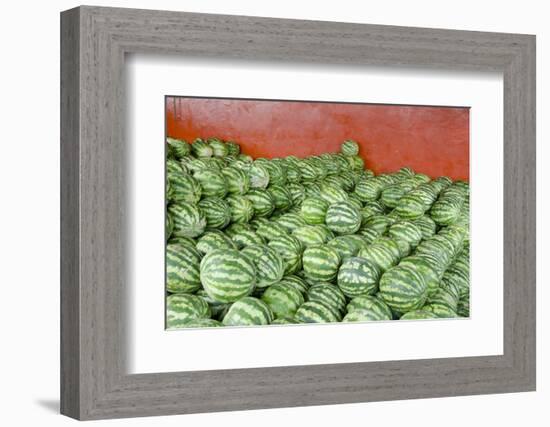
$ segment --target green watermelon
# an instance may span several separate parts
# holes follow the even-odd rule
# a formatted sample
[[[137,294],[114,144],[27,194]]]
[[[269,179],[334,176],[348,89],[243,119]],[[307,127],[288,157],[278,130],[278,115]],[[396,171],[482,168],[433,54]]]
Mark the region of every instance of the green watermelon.
[[[266,217],[270,216],[273,212],[275,208],[275,201],[270,191],[264,190],[266,189],[257,188],[255,189],[251,189],[246,195],[246,196],[253,206],[255,215],[257,217]]]
[[[283,284],[288,285],[298,290],[304,295],[306,295],[309,288],[309,284],[303,279],[295,275],[288,275],[283,277],[283,278],[279,283]]]
[[[224,176],[221,172],[215,170],[210,169],[206,169],[195,172],[194,177],[199,183],[202,189],[202,197],[211,197],[224,198],[228,191],[227,183]]]
[[[303,247],[299,240],[290,235],[286,235],[282,236],[278,236],[272,239],[268,244],[268,246],[276,251],[283,259],[285,266],[285,274],[290,275],[298,271],[302,268],[302,257]]]
[[[365,316],[364,312],[368,312],[371,319],[368,320],[392,320],[392,313],[390,309],[382,299],[375,296],[367,295],[363,295],[351,299],[346,308],[348,314],[357,311],[362,312],[361,316]]]
[[[292,236],[299,240],[304,247],[316,246],[322,244],[326,242],[330,239],[330,234],[320,225],[308,225],[296,228],[292,233]]]
[[[301,207],[300,214],[306,223],[313,225],[318,224],[324,224],[327,211],[329,207],[329,203],[324,200],[325,199],[320,198],[306,197],[302,203]]]
[[[224,142],[218,138],[212,137],[213,138],[208,138],[206,142],[207,142],[209,146],[212,150],[212,155],[216,157],[226,157],[228,154],[228,148]]]
[[[168,207],[168,212],[171,216],[174,222],[174,226],[172,234],[175,236],[180,236],[192,238],[199,236],[204,232],[207,224],[205,216],[195,205],[187,204],[173,204]]]
[[[297,310],[304,302],[304,295],[295,287],[292,284],[281,282],[268,287],[263,294],[261,298],[272,310],[276,318],[286,318],[294,316]]]
[[[200,264],[200,279],[205,290],[210,297],[217,301],[224,302],[233,302],[251,293],[256,283],[256,269],[252,261],[246,256],[235,250],[224,249],[222,250],[214,250],[205,255]]]
[[[418,226],[411,222],[406,221],[402,221],[396,223],[389,228],[388,233],[389,236],[397,240],[403,240],[407,242],[412,248],[416,248],[422,239],[422,232]]]
[[[254,215],[254,206],[250,200],[245,196],[237,195],[229,196],[225,199],[230,209],[231,215],[231,221],[235,223],[246,223],[250,221]]]
[[[209,305],[205,300],[198,296],[190,294],[172,294],[167,297],[166,304],[166,324],[167,328],[171,329],[184,327],[183,324],[191,320],[210,317],[211,313]]]
[[[235,157],[239,155],[240,153],[240,146],[236,143],[233,141],[227,141],[225,142],[227,149],[227,155],[233,157]]]
[[[359,251],[363,245],[355,238],[350,238],[350,235],[344,235],[342,236],[338,236],[328,241],[326,245],[333,247],[339,254],[341,259],[344,260],[348,258],[356,256]]]
[[[172,190],[171,200],[175,202],[185,202],[195,204],[201,199],[202,189],[198,181],[190,175],[186,173],[181,173],[179,174],[174,174],[167,176],[170,182],[170,186]]]
[[[326,224],[329,229],[338,234],[353,234],[360,228],[362,217],[360,211],[352,204],[348,202],[341,202],[330,205],[326,213]]]
[[[321,323],[338,322],[340,319],[340,314],[333,308],[320,301],[308,301],[301,305],[294,317],[297,322],[302,323]]]
[[[408,266],[395,266],[385,272],[382,276],[379,283],[380,295],[386,303],[391,309],[404,313],[421,308],[424,304],[427,298],[427,286],[422,276],[414,269]]]
[[[337,277],[337,282],[338,286],[347,297],[352,298],[365,295],[373,295],[377,290],[378,282],[380,278],[380,271],[378,267],[364,258],[357,257],[353,257],[345,260],[340,267]]]
[[[281,225],[276,222],[267,222],[269,223],[259,225],[256,232],[267,241],[270,241],[277,237],[283,236],[288,234],[285,228]]]
[[[392,267],[396,265],[399,260],[399,256],[396,256],[395,250],[390,247],[386,244],[375,243],[366,246],[359,250],[357,256],[366,260],[378,268],[378,270],[382,273],[388,270]]]
[[[174,156],[175,158],[179,159],[189,155],[191,151],[191,147],[185,140],[169,137],[167,137],[166,140],[169,150]]]
[[[209,318],[200,318],[198,319],[193,319],[186,322],[182,324],[178,327],[185,328],[202,328],[215,327],[219,327],[223,326],[222,323],[217,320]]]
[[[176,293],[193,293],[201,287],[199,265],[200,267],[201,255],[195,247],[187,245],[173,244],[168,244],[166,248],[166,288],[169,292]]]
[[[359,145],[354,141],[350,139],[346,139],[341,145],[341,153],[345,156],[354,156],[358,155],[359,151]]]
[[[217,231],[205,232],[197,241],[196,248],[203,255],[208,253],[213,250],[218,249],[237,249],[236,244],[225,234],[221,232]]]
[[[382,183],[378,180],[372,178],[370,179],[362,179],[356,184],[355,189],[355,193],[359,198],[363,202],[371,201],[375,201],[379,198],[384,187]]]
[[[281,256],[273,249],[265,245],[256,245],[254,246],[248,246],[241,250],[241,254],[246,255],[256,268],[256,286],[261,288],[269,286],[281,280],[284,273],[284,262]]]
[[[206,219],[207,227],[214,229],[223,229],[231,222],[231,212],[228,204],[221,198],[211,198],[203,199],[198,203],[198,207]]]
[[[433,319],[437,319],[438,317],[434,314],[432,312],[426,311],[422,309],[420,310],[421,309],[417,310],[413,310],[408,312],[404,314],[400,317],[400,320],[418,320]]]
[[[250,188],[259,188],[266,189],[270,181],[270,176],[267,168],[263,165],[255,162],[249,167],[248,171],[248,175],[250,179]]]
[[[222,322],[224,326],[238,326],[261,325],[267,325],[271,323],[274,318],[273,312],[265,302],[253,297],[243,297],[231,305]]]
[[[291,207],[292,203],[292,196],[287,188],[281,185],[271,184],[267,189],[267,191],[271,196],[274,202],[275,208],[279,210],[285,210]]]
[[[440,278],[438,272],[429,261],[425,258],[421,256],[417,255],[413,255],[402,259],[399,263],[400,266],[408,266],[413,269],[420,274],[423,278],[427,286],[427,292],[429,297],[436,294],[439,290]]]
[[[196,138],[191,145],[191,150],[194,156],[200,158],[207,158],[212,156],[213,152],[212,148],[205,141],[200,138]]]
[[[289,212],[282,215],[275,221],[288,232],[286,233],[290,233],[297,228],[298,228],[307,224],[300,214],[294,213]]]
[[[245,194],[249,191],[250,187],[250,179],[246,172],[239,168],[230,166],[222,169],[222,173],[226,181],[227,185],[227,189],[230,194],[237,194],[241,195]]]
[[[320,245],[306,248],[302,259],[304,274],[311,279],[319,281],[331,281],[336,277],[341,260],[337,251],[328,245]]]

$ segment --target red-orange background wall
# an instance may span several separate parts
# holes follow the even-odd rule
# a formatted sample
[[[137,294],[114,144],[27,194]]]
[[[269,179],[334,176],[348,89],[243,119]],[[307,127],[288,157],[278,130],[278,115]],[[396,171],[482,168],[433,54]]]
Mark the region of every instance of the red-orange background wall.
[[[367,167],[377,173],[394,171],[404,166],[412,167],[415,171],[425,173],[433,177],[447,175],[454,179],[469,179],[469,108],[402,106],[367,104],[274,101],[202,98],[168,97],[166,101],[167,135],[191,141],[198,137],[216,136],[225,140],[233,140],[239,143],[243,152],[254,157],[280,157],[289,155],[304,156],[338,151],[342,141],[349,138],[357,141],[360,146],[360,154],[364,159]]]

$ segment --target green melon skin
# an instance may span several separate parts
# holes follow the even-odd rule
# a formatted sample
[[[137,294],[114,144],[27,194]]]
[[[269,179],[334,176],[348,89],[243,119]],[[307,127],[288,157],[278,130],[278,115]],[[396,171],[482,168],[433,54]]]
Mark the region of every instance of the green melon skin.
[[[329,203],[323,199],[319,198],[307,197],[302,203],[301,207],[300,214],[306,223],[311,225],[320,224],[324,224],[327,211],[329,207]]]
[[[391,309],[403,313],[419,309],[423,306],[427,299],[428,289],[423,277],[413,269],[407,266],[395,266],[384,273],[381,278],[379,284],[379,294]]]
[[[399,320],[418,320],[431,319],[435,319],[439,318],[435,314],[428,311],[426,311],[422,309],[423,310],[414,310],[406,313],[401,316]]]
[[[172,329],[182,327],[182,324],[194,319],[205,318],[209,318],[211,314],[210,308],[207,302],[202,298],[198,296],[190,294],[172,294],[167,297],[166,304],[166,324],[168,329]]]
[[[327,211],[325,220],[327,227],[335,233],[342,235],[353,234],[360,228],[362,220],[361,212],[352,204],[348,202],[341,202],[330,205]]]
[[[354,140],[348,139],[341,144],[341,153],[345,156],[354,156],[358,155],[359,151],[359,145]]]
[[[222,322],[224,326],[241,326],[268,325],[273,321],[274,317],[273,312],[266,303],[259,299],[252,297],[243,297],[231,305]]]
[[[331,307],[319,301],[308,301],[301,305],[294,317],[298,323],[324,323],[339,322],[339,314]]]
[[[312,280],[323,281],[329,282],[336,278],[341,260],[338,252],[334,249],[327,245],[321,245],[319,246],[313,246],[309,247],[305,250],[302,258],[302,262],[305,275]]]
[[[352,298],[365,295],[371,295],[377,292],[378,286],[378,282],[380,278],[380,271],[378,267],[364,258],[356,257],[352,257],[344,261],[340,267],[337,277],[337,282],[338,286],[347,297]]]
[[[174,227],[172,232],[172,236],[194,238],[200,236],[205,231],[207,223],[206,218],[199,208],[191,204],[173,204],[168,207],[168,211],[171,216],[174,223]]]
[[[263,288],[272,285],[280,281],[283,277],[285,268],[284,261],[280,255],[273,249],[265,245],[256,245],[252,246],[247,246],[241,250],[241,254],[246,255],[256,268],[256,287]]]
[[[290,318],[294,316],[297,310],[304,302],[304,296],[298,289],[291,284],[282,282],[284,283],[277,283],[267,288],[261,298],[271,309],[273,311],[275,318]]]
[[[334,309],[338,314],[339,319],[345,311],[346,307],[346,298],[342,291],[335,285],[325,282],[319,282],[314,284],[308,289],[307,296],[307,301],[316,301],[321,302]]]
[[[392,320],[393,316],[392,311],[382,299],[376,296],[367,295],[369,296],[361,296],[351,299],[346,308],[348,314],[349,314],[355,311],[368,312],[369,320]],[[360,316],[366,316],[363,312]]]
[[[195,247],[187,245],[173,244],[168,244],[166,250],[166,288],[169,292],[176,293],[191,293],[196,291],[201,288],[200,273],[200,267],[201,255]]]
[[[256,283],[256,269],[253,263],[249,258],[235,250],[222,249],[224,250],[214,250],[205,255],[200,264],[200,278],[204,289],[209,296],[216,301],[230,303],[238,300],[250,294],[253,290]]]

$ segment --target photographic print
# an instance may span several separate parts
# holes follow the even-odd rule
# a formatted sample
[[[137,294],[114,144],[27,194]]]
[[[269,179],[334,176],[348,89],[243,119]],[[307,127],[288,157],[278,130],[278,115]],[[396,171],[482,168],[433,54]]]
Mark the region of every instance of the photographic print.
[[[358,103],[165,96],[166,129],[166,280],[164,290],[166,297],[166,329],[170,329],[463,318],[470,317],[469,242],[469,107],[398,105]]]

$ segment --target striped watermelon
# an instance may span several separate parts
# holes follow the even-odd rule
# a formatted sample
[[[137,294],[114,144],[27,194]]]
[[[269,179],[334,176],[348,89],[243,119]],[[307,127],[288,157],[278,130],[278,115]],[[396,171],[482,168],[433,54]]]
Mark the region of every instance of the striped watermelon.
[[[279,317],[281,318],[277,318],[271,322],[271,325],[281,325],[294,324],[299,323],[292,317]]]
[[[250,229],[241,229],[241,230],[231,235],[232,241],[236,244],[238,248],[242,248],[247,246],[256,245],[260,245],[265,243],[264,239],[254,231]]]
[[[282,282],[283,283],[277,283],[267,288],[261,298],[270,308],[273,312],[276,318],[286,318],[294,316],[297,310],[304,302],[304,296],[298,289],[290,284]]]
[[[404,314],[400,317],[400,320],[418,320],[433,319],[437,319],[438,317],[434,314],[432,312],[426,311],[422,309],[420,310],[421,309],[417,310],[413,310],[408,312]]]
[[[400,222],[396,223],[389,228],[388,233],[389,236],[397,240],[403,240],[407,242],[412,247],[410,248],[414,248],[419,244],[422,239],[422,232],[418,226],[411,222],[405,221]]]
[[[292,233],[292,237],[293,236],[300,241],[303,247],[317,246],[326,242],[330,239],[330,234],[323,226],[319,225],[307,225],[300,227],[296,228]]]
[[[167,243],[169,244],[173,244],[188,245],[192,247],[195,247],[196,243],[194,239],[182,236],[176,236],[172,235]]]
[[[329,207],[329,203],[324,200],[325,199],[320,198],[306,197],[302,203],[301,207],[300,214],[306,223],[313,225],[318,224],[324,224],[327,211]]]
[[[335,285],[325,282],[314,283],[308,290],[307,299],[309,301],[316,301],[321,302],[334,309],[339,313],[344,314],[346,307],[346,298],[342,291]]]
[[[211,197],[224,198],[228,191],[227,183],[224,176],[221,172],[215,170],[209,169],[204,169],[194,173],[194,177],[199,183],[202,189],[202,197]]]
[[[380,276],[380,271],[378,267],[364,258],[357,257],[353,257],[345,260],[340,267],[337,277],[337,282],[338,286],[347,297],[352,298],[364,295],[372,295],[377,291],[377,287]]]
[[[273,212],[275,208],[275,201],[273,197],[271,192],[260,188],[252,189],[246,194],[246,196],[253,206],[255,215],[257,217],[265,217],[270,216]]]
[[[429,296],[427,303],[423,308],[423,310],[431,312],[435,314],[439,317],[448,318],[453,317],[457,317],[458,302],[454,296],[445,289],[440,288],[431,296]]]
[[[209,318],[201,318],[197,319],[193,319],[181,324],[180,328],[200,328],[219,327],[223,326],[222,323],[217,320]]]
[[[186,202],[195,204],[199,201],[202,195],[202,188],[198,181],[196,180],[190,175],[186,173],[181,173],[179,174],[172,174],[168,176],[172,190],[171,200],[175,202]]]
[[[376,201],[380,197],[383,186],[380,181],[374,178],[369,179],[362,179],[356,184],[355,189],[355,193],[363,202],[372,201]]]
[[[201,288],[194,294],[199,296],[205,300],[208,304],[210,308],[211,312],[211,318],[221,321],[227,312],[232,303],[224,303],[217,301],[213,299],[207,294],[205,290]]]
[[[176,293],[193,293],[201,287],[199,265],[200,267],[201,255],[195,247],[187,245],[172,244],[168,244],[166,248],[166,288],[169,292]]]
[[[402,197],[399,201],[394,211],[403,219],[412,220],[420,218],[425,213],[426,209],[423,199],[411,192],[409,192]]]
[[[235,157],[239,155],[240,153],[240,146],[236,143],[233,141],[226,141],[227,151],[228,152],[227,155],[233,157]]]
[[[174,157],[178,159],[185,156],[189,155],[191,151],[191,147],[185,140],[169,137],[167,137],[166,140],[169,149],[171,153],[173,153]]]
[[[457,312],[458,316],[463,317],[470,317],[470,298],[469,294],[464,296],[464,297],[460,299],[457,305]]]
[[[326,214],[326,224],[328,228],[338,234],[353,234],[360,228],[362,217],[360,211],[355,206],[348,202],[341,202],[330,205]]]
[[[300,323],[321,323],[338,322],[340,319],[340,314],[336,310],[320,301],[308,301],[301,305],[294,317],[295,320]]]
[[[171,329],[183,327],[183,324],[191,320],[201,318],[208,318],[211,314],[209,306],[205,300],[198,296],[190,294],[172,294],[167,297],[166,302],[166,324],[167,328]]]
[[[358,156],[348,156],[347,159],[350,164],[352,170],[357,171],[362,171],[364,168],[364,162],[362,158]]]
[[[277,237],[283,236],[288,234],[285,228],[281,225],[276,222],[270,222],[263,224],[259,225],[256,231],[259,235],[267,241],[270,241]]]
[[[433,236],[436,232],[436,225],[432,218],[427,215],[423,215],[417,219],[412,221],[421,231],[422,235],[422,239],[427,239]]]
[[[203,286],[208,295],[216,301],[225,302],[233,302],[251,293],[256,283],[256,269],[253,263],[244,255],[235,250],[215,250],[208,253],[202,260],[200,266],[200,278]]]
[[[290,275],[298,271],[302,268],[302,257],[303,247],[299,240],[290,235],[285,235],[276,237],[269,242],[268,246],[276,251],[283,259],[285,266],[285,274]]]
[[[170,214],[168,213],[166,214],[165,233],[165,239],[168,240],[169,240],[174,228],[174,222]]]
[[[320,245],[306,248],[303,254],[302,260],[304,273],[310,279],[318,281],[331,281],[336,278],[336,277],[341,260],[337,251],[328,245]]]
[[[227,189],[230,194],[237,194],[241,195],[245,194],[249,191],[250,187],[250,179],[246,172],[239,168],[230,166],[222,169],[222,173],[226,181],[227,185]]]
[[[189,204],[173,204],[168,207],[168,212],[172,217],[174,224],[174,228],[172,234],[175,236],[180,236],[192,238],[196,237],[202,234],[206,227],[206,219],[204,215],[196,206]]]
[[[296,213],[285,213],[275,221],[281,226],[289,233],[298,228],[307,224],[301,215]]]
[[[346,139],[341,145],[341,153],[345,156],[354,156],[358,155],[359,151],[359,145],[354,141],[350,139]]]
[[[248,170],[248,175],[250,179],[250,188],[259,188],[266,189],[270,181],[270,177],[269,173],[267,169],[264,165],[257,163],[253,163]]]
[[[246,196],[237,195],[229,196],[225,199],[230,209],[231,215],[231,221],[235,223],[246,223],[250,221],[254,215],[254,207],[252,203]]]
[[[378,270],[382,273],[388,270],[399,262],[399,254],[397,257],[395,250],[387,244],[374,243],[366,246],[359,250],[357,256],[366,260],[378,268]]]
[[[208,145],[206,141],[205,141],[200,138],[196,138],[191,145],[191,150],[194,156],[200,158],[207,158],[212,156],[213,152],[212,148]]]
[[[245,255],[254,265],[256,269],[256,286],[260,288],[266,287],[278,282],[282,279],[284,272],[284,262],[281,256],[273,249],[265,245],[256,245],[254,246],[248,246],[241,250],[241,254]]]
[[[359,296],[352,299],[347,305],[346,309],[349,314],[355,311],[360,311],[364,316],[364,312],[368,312],[371,319],[368,320],[391,320],[393,316],[391,310],[383,300],[375,296],[366,295],[364,296]]]
[[[274,202],[275,208],[279,210],[285,210],[291,207],[292,203],[292,196],[287,188],[281,185],[272,184],[267,188],[267,192],[271,195]]]
[[[287,184],[287,188],[291,196],[291,205],[294,207],[300,207],[306,197],[306,192],[304,186],[301,184],[293,183]]]
[[[386,303],[392,309],[404,313],[421,308],[425,303],[427,296],[427,286],[422,276],[415,270],[407,266],[395,266],[385,272],[382,276],[379,283],[380,295]]]
[[[228,148],[224,142],[218,138],[212,137],[213,138],[208,138],[206,142],[207,142],[209,146],[212,150],[212,155],[216,157],[226,157],[228,154]]]
[[[217,198],[208,198],[206,199],[202,199],[198,204],[199,209],[205,217],[208,228],[217,229],[223,229],[231,222],[231,212],[228,204],[223,199]]]
[[[273,312],[265,302],[253,297],[244,297],[232,304],[222,322],[224,326],[238,326],[261,325],[267,325],[271,323],[274,318]]]
[[[421,256],[417,255],[413,255],[402,259],[399,264],[401,266],[407,266],[419,273],[423,278],[427,286],[427,291],[428,297],[435,295],[439,291],[440,278],[438,272],[429,261],[425,258]]]
[[[342,235],[344,236],[339,236],[327,242],[327,245],[333,247],[339,254],[341,259],[344,260],[348,258],[356,256],[359,251],[363,245],[355,238],[350,238],[350,235]]]
[[[206,232],[197,240],[196,249],[203,255],[217,249],[237,249],[236,244],[225,234],[221,232],[215,231],[210,232]]]
[[[392,320],[385,318],[380,318],[378,313],[374,311],[370,310],[356,310],[346,314],[342,320],[342,322],[362,322],[371,321]]]
[[[291,286],[299,291],[304,295],[306,295],[309,288],[309,284],[303,279],[295,275],[288,275],[283,277],[283,278],[279,283]]]
[[[299,168],[295,165],[291,164],[286,164],[287,179],[288,183],[299,183],[301,180],[301,172]]]
[[[333,204],[342,202],[346,202],[348,199],[348,195],[346,191],[342,187],[332,184],[324,182],[320,186],[320,197],[330,204]]]

